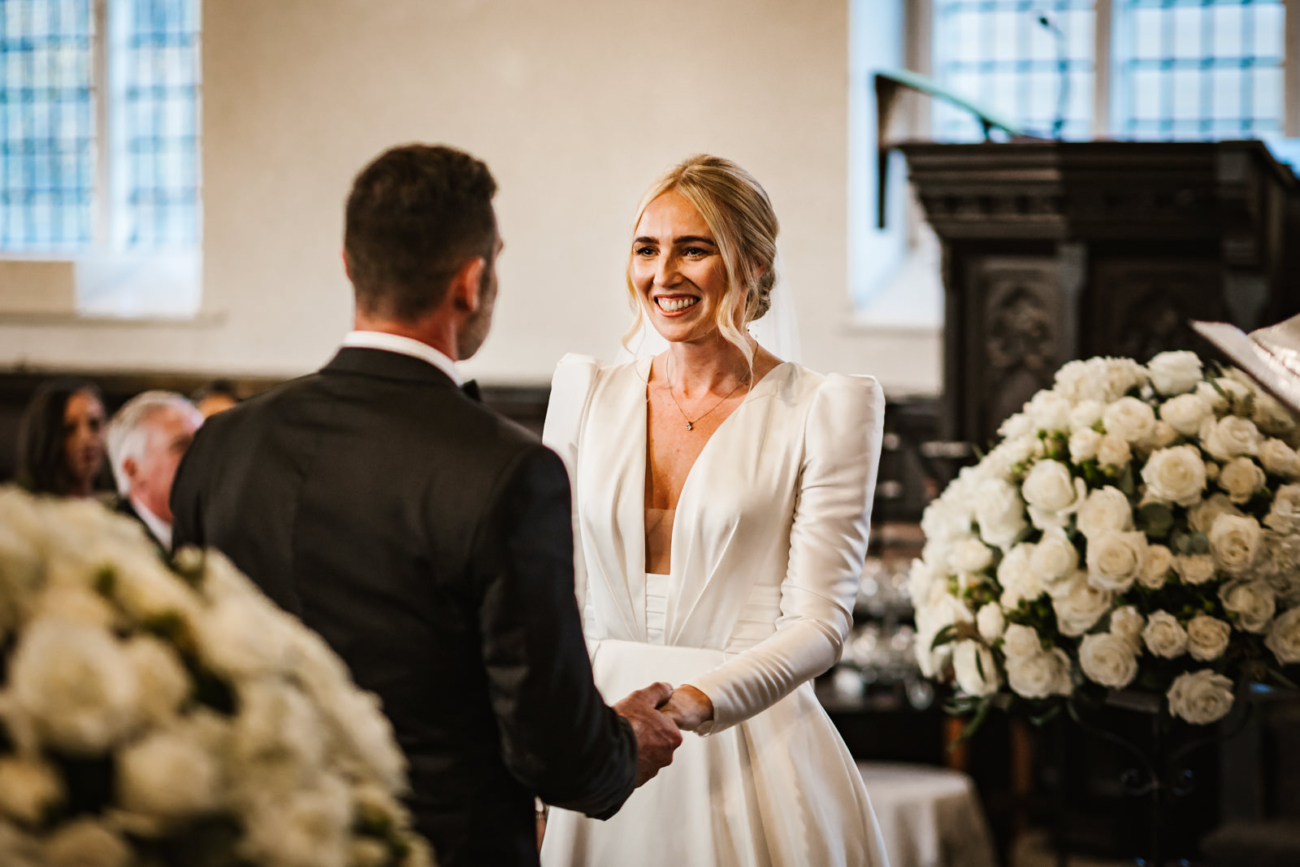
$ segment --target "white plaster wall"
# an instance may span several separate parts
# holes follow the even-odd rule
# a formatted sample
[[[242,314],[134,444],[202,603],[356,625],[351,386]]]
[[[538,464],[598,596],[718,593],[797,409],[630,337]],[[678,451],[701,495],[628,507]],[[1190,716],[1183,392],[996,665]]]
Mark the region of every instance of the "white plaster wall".
[[[487,160],[501,186],[496,206],[507,246],[500,263],[502,293],[494,332],[470,371],[486,382],[544,383],[557,359],[569,350],[611,357],[629,318],[622,278],[631,212],[643,188],[660,170],[690,153],[708,151],[734,158],[764,182],[779,213],[785,285],[797,298],[805,363],[817,369],[876,373],[892,391],[936,391],[940,368],[937,336],[929,330],[874,329],[854,322],[849,296],[849,10],[847,0],[659,0],[658,4],[598,0],[207,0],[204,4],[204,295],[201,315],[191,322],[128,322],[27,318],[0,320],[0,365],[299,374],[326,361],[351,319],[350,292],[339,263],[343,202],[353,173],[388,145],[415,140],[456,144]]]

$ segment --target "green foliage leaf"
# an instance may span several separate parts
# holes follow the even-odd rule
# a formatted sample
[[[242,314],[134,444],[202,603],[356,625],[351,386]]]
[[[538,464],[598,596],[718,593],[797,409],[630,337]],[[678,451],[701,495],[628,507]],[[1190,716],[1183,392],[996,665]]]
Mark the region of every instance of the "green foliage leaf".
[[[1134,496],[1136,492],[1136,484],[1131,462],[1124,470],[1118,479],[1116,485],[1120,491],[1130,498]]]
[[[1173,529],[1175,521],[1173,512],[1168,506],[1158,503],[1149,503],[1141,507],[1138,514],[1138,527],[1152,538],[1165,538]]]
[[[932,651],[957,639],[957,628],[954,623],[944,627],[937,632],[933,640],[930,648]]]

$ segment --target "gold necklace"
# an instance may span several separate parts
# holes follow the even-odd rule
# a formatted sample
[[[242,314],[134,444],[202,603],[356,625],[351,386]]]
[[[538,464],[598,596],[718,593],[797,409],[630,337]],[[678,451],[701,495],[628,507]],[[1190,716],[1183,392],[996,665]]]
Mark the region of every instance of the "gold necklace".
[[[685,426],[687,431],[692,431],[695,422],[697,422],[714,411],[735,393],[746,382],[742,380],[725,396],[717,403],[706,412],[698,416],[693,420],[688,417],[676,399],[673,389],[670,372],[667,371],[667,364],[672,361],[670,356],[665,365],[665,371],[667,375],[670,397],[682,416],[686,423]]]

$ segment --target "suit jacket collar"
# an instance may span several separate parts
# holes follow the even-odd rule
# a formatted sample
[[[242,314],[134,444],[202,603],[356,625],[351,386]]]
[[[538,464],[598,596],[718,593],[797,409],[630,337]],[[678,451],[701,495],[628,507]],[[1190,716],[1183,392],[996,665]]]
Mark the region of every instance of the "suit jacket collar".
[[[454,381],[444,371],[421,359],[406,355],[379,349],[356,347],[342,347],[321,371],[324,375],[347,374],[360,375],[450,388],[459,390]]]

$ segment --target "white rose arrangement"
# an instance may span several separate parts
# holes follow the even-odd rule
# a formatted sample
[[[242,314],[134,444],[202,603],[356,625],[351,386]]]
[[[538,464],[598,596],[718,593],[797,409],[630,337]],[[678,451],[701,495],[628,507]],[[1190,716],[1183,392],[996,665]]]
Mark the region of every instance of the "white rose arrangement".
[[[918,630],[917,655],[924,674],[955,684],[954,711],[974,714],[974,727],[991,707],[1024,708],[1040,719],[1057,711],[1065,698],[1101,699],[1108,690],[1137,690],[1161,695],[1170,715],[1196,725],[1212,724],[1231,712],[1239,683],[1270,681],[1289,688],[1300,662],[1300,422],[1238,370],[1208,369],[1193,352],[1167,352],[1144,366],[1127,359],[1096,358],[1068,363],[1057,373],[1055,386],[1038,394],[1000,427],[1001,440],[977,465],[967,468],[927,510],[923,523],[927,545],[912,571]]]
[[[276,607],[220,554],[185,549],[172,563],[160,558],[138,524],[91,502],[58,501],[0,487],[0,842],[0,865],[132,865],[233,864],[263,867],[350,867],[362,864],[426,867],[434,862],[426,844],[410,830],[409,815],[397,800],[405,788],[405,762],[375,698],[354,686],[344,664],[315,633]]]

